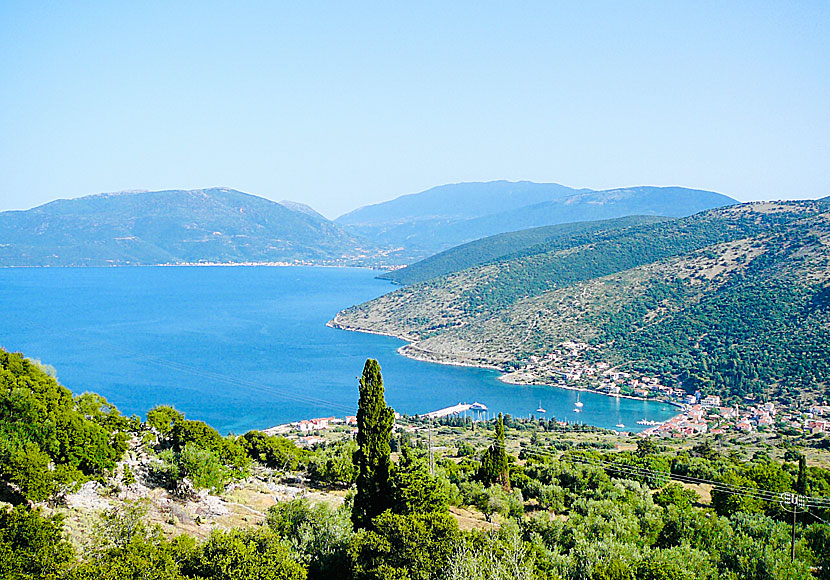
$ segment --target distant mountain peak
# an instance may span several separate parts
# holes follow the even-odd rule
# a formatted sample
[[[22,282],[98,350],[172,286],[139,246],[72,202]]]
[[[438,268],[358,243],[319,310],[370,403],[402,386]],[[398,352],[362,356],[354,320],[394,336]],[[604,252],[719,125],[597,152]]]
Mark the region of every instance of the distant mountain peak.
[[[283,200],[278,203],[291,210],[300,212],[319,219],[328,221],[327,218],[315,210],[309,205],[299,202],[288,200]]]

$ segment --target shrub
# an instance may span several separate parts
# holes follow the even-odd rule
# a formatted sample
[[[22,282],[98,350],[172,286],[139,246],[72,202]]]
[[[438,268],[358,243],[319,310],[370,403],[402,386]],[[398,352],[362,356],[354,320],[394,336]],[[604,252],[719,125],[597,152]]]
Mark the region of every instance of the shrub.
[[[220,461],[216,454],[207,449],[202,449],[192,443],[187,443],[182,451],[178,456],[178,462],[181,476],[190,478],[196,488],[208,488],[218,493],[222,490],[227,482],[231,479],[228,470]]]

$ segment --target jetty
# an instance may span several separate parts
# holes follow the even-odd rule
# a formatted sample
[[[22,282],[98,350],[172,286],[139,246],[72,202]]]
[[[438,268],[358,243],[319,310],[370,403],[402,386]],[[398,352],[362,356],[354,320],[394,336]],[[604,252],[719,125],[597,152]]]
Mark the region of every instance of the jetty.
[[[636,423],[640,425],[653,426],[661,425],[663,422],[651,420],[647,420],[644,418],[645,419],[638,420]]]
[[[440,418],[450,416],[456,416],[470,412],[472,413],[475,419],[477,413],[480,420],[482,414],[486,415],[488,408],[483,404],[476,402],[471,404],[465,403],[459,403],[453,406],[441,409],[420,415],[420,417],[427,418]]]

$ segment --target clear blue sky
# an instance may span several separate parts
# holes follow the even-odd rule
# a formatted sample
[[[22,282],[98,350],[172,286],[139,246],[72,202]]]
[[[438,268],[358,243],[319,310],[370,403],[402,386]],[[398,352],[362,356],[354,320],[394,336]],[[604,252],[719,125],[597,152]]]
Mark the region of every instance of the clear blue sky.
[[[360,206],[450,182],[499,179],[553,181],[576,187],[603,188],[631,185],[679,185],[716,190],[742,200],[830,196],[830,2],[704,2],[330,2],[48,2],[4,0],[0,12],[0,210],[29,208],[56,198],[127,189],[195,188],[221,184],[271,198],[304,201],[330,217]]]

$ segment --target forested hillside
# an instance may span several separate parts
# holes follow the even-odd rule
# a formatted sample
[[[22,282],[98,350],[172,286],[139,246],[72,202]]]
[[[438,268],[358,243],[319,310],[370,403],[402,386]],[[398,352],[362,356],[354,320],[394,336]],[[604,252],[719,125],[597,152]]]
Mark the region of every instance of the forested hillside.
[[[622,217],[636,214],[678,216],[733,203],[732,198],[711,192],[679,188],[638,187],[597,192],[573,189],[561,185],[501,182],[452,184],[356,210],[333,222],[304,204],[287,201],[280,203],[227,188],[210,188],[194,190],[130,191],[100,194],[74,199],[60,199],[29,210],[0,212],[0,266],[106,266],[205,263],[258,263],[279,262],[369,266],[393,266],[414,261],[449,247],[499,233],[560,223]]]
[[[378,278],[390,280],[397,283],[407,285],[417,283],[482,264],[522,251],[526,251],[541,244],[551,247],[556,244],[563,248],[581,244],[586,240],[586,236],[602,231],[607,231],[645,224],[665,221],[670,218],[655,216],[628,216],[616,219],[560,224],[527,229],[495,235],[454,247],[419,261],[406,267],[382,274]]]
[[[667,380],[691,390],[699,388],[729,396],[765,392],[782,397],[819,388],[827,384],[830,336],[827,301],[830,267],[828,202],[753,203],[713,210],[682,219],[590,234],[566,248],[558,244],[536,246],[493,262],[405,288],[340,313],[333,323],[345,328],[362,329],[402,336],[414,342],[406,350],[414,355],[441,361],[500,366],[509,369],[523,366],[531,355],[543,356],[564,341],[580,341],[592,345],[585,356],[630,368],[658,372]]]

